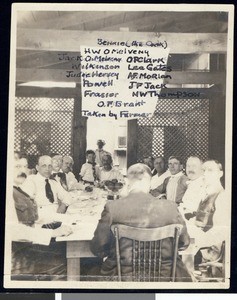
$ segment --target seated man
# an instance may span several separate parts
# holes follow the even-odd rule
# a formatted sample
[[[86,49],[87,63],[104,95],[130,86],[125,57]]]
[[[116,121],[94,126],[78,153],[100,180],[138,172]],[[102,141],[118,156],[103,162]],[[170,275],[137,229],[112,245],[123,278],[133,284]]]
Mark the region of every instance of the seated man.
[[[27,168],[24,160],[19,158],[14,160],[14,176],[13,199],[15,200],[8,203],[8,220],[10,220],[7,224],[10,232],[12,244],[12,266],[11,273],[13,280],[35,280],[46,279],[50,280],[55,279],[65,279],[66,271],[66,261],[64,245],[52,241],[51,239],[59,236],[68,235],[72,232],[70,227],[66,226],[61,226],[54,230],[50,229],[43,229],[41,224],[36,224],[38,217],[38,210],[37,205],[34,200],[29,197],[21,188],[22,183],[25,181]]]
[[[187,184],[188,178],[183,174],[182,169],[183,171],[183,166],[182,162],[180,158],[176,156],[171,156],[168,160],[168,165],[171,176],[166,178],[163,183],[163,184],[153,190],[151,190],[151,194],[156,197],[163,196],[165,193],[167,199],[173,201],[178,205],[182,202],[182,199],[185,192],[187,188]]]
[[[189,180],[188,182],[187,180],[187,189],[183,197],[182,202],[179,208],[180,212],[184,215],[186,219],[189,219],[195,216],[195,213],[201,200],[202,200],[206,193],[204,184],[204,180],[202,166],[203,163],[198,157],[192,156],[187,159],[186,168],[186,173]]]
[[[86,163],[82,165],[81,170],[79,175],[84,183],[88,183],[94,185],[98,178],[99,167],[96,165],[95,161],[96,155],[95,157],[95,152],[92,150],[87,150],[86,153],[87,162]]]
[[[171,175],[170,171],[166,169],[166,165],[165,162],[164,157],[160,156],[154,159],[154,169],[156,170],[156,174],[152,176],[151,183],[151,189],[154,189],[161,185],[167,177],[170,177]]]
[[[113,276],[117,276],[117,268],[115,246],[115,240],[110,228],[112,224],[123,224],[135,227],[148,228],[155,228],[177,223],[183,225],[179,241],[179,247],[187,248],[189,244],[189,237],[184,220],[178,211],[175,203],[171,201],[165,200],[156,201],[153,196],[149,194],[151,175],[150,169],[145,165],[140,163],[131,166],[128,170],[128,179],[130,188],[128,196],[106,204],[100,220],[95,231],[94,236],[91,242],[91,249],[94,254],[104,259],[101,269],[99,273],[102,280],[104,276],[113,280]],[[131,280],[132,272],[132,240],[125,239],[121,242],[122,274],[126,279]],[[171,239],[163,240],[162,258],[166,261],[162,266],[162,274],[161,281],[170,281],[171,269],[173,257]],[[176,281],[191,281],[191,278],[186,268],[178,256],[177,262],[176,277]]]
[[[24,153],[20,151],[14,151],[14,159],[18,160],[19,159],[24,160],[24,164],[28,165],[27,166],[26,174],[27,176],[31,174],[36,174],[36,172],[35,168],[29,169],[27,158],[27,155]]]
[[[222,165],[217,161],[213,160],[209,160],[204,162],[202,167],[204,176],[205,194],[201,199],[193,218],[186,222],[191,236],[195,238],[195,246],[197,250],[204,247],[207,249],[201,251],[206,261],[212,248],[219,249],[219,254],[224,241],[226,245],[229,245],[230,225],[230,199],[226,198],[225,192],[221,184],[220,179],[223,175]]]
[[[151,169],[152,175],[153,176],[157,174],[157,170],[155,169],[154,168],[154,158],[152,157],[146,156],[148,157],[144,157],[143,159],[143,163],[149,167]]]
[[[70,156],[64,156],[63,159],[62,167],[62,171],[66,174],[66,180],[68,191],[76,190],[78,189],[82,189],[82,185],[79,183],[78,182],[75,176],[72,171],[73,171],[73,166],[74,162],[72,157]]]
[[[114,168],[113,166],[113,162],[112,158],[109,154],[105,154],[102,158],[102,164],[103,166],[99,169],[98,174],[99,183],[100,187],[104,187],[104,183],[109,180],[110,181],[114,179],[117,179],[118,182],[125,183],[123,176],[120,172],[120,171]]]
[[[193,225],[195,231],[199,235],[194,239],[199,242],[199,246],[202,247],[206,246],[206,243],[211,243],[215,242],[217,238],[221,238],[221,243],[226,235],[226,230],[228,230],[227,222],[230,216],[230,201],[225,200],[225,195],[224,190],[221,184],[220,179],[223,175],[222,167],[220,163],[214,160],[210,160],[203,163],[203,167],[202,167],[204,176],[205,194],[202,198],[194,214],[194,218],[190,219],[189,225]],[[218,235],[214,236],[213,232],[218,232]]]
[[[35,200],[38,206],[39,213],[39,217],[44,219],[48,218],[51,219],[51,215],[57,212],[60,213],[65,213],[67,206],[71,204],[72,199],[69,193],[63,189],[61,185],[55,180],[50,178],[52,171],[52,161],[51,157],[45,155],[40,157],[36,166],[38,173],[35,175],[29,175],[25,181],[22,185],[22,190]]]
[[[62,170],[63,159],[62,155],[54,155],[52,158],[52,174],[50,178],[53,179],[54,179],[61,184],[62,188],[63,187],[67,192],[68,190],[66,179],[66,175]]]

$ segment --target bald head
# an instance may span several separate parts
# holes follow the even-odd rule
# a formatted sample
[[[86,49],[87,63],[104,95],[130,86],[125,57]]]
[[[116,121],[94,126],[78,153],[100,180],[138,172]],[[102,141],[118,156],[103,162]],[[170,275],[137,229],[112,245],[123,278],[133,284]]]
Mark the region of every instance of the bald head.
[[[36,168],[40,175],[46,178],[49,178],[52,172],[52,160],[50,156],[44,155],[45,156],[40,156],[38,160],[38,165],[37,163]]]

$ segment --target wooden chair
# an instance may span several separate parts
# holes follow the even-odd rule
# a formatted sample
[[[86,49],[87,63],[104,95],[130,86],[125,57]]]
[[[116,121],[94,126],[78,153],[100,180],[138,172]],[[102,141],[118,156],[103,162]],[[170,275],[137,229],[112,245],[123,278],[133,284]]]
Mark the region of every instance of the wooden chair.
[[[162,258],[162,241],[167,238],[173,238],[173,259],[171,273],[171,279],[170,281],[174,282],[175,280],[176,267],[178,251],[178,242],[181,230],[183,226],[180,224],[176,224],[168,225],[163,227],[155,228],[140,228],[119,224],[111,225],[111,229],[115,236],[116,244],[116,252],[118,275],[118,281],[122,280],[121,268],[120,251],[120,239],[123,238],[131,239],[133,244],[132,245],[132,266],[133,270],[132,279],[134,281],[160,281],[161,276]]]

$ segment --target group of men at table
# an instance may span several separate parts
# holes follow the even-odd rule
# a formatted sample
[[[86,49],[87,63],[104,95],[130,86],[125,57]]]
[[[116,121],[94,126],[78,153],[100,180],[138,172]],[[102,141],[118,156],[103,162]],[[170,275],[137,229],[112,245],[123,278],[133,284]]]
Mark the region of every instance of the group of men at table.
[[[230,218],[229,204],[224,195],[224,191],[220,180],[223,175],[221,163],[213,160],[209,160],[203,163],[196,155],[187,159],[186,166],[186,176],[183,171],[184,165],[179,157],[171,156],[168,161],[168,170],[163,157],[152,158],[145,158],[143,162],[130,166],[127,172],[127,193],[117,200],[109,201],[105,206],[91,242],[91,251],[103,260],[102,264],[91,272],[99,278],[112,281],[117,272],[115,242],[110,228],[112,224],[119,223],[137,227],[155,228],[171,224],[182,224],[183,228],[179,240],[179,248],[186,249],[190,243],[190,236],[195,239],[196,248],[208,247],[202,253],[203,262],[215,260],[220,254],[221,245],[227,238],[229,229],[225,222]],[[103,149],[104,142],[99,140],[97,154],[91,150],[86,151],[87,162],[82,166],[78,182],[72,171],[73,161],[71,157],[58,155],[51,157],[45,155],[40,157],[36,166],[37,174],[28,175],[27,158],[16,156],[14,162],[14,185],[13,192],[14,206],[11,210],[12,258],[12,272],[13,278],[23,280],[61,280],[65,279],[66,271],[65,245],[54,241],[55,237],[68,235],[72,233],[71,227],[51,221],[57,219],[51,217],[60,214],[64,214],[72,201],[70,190],[82,190],[89,184],[103,188],[106,181],[116,179],[124,184],[124,179],[120,172],[112,165],[113,161],[110,154]],[[132,272],[131,244],[126,240],[123,249],[122,273],[127,279]],[[168,241],[162,256],[167,259],[162,272],[163,281],[169,281],[172,259],[171,246]],[[176,281],[192,281],[190,273],[178,256],[176,276]],[[101,166],[95,162],[97,156],[100,160]]]

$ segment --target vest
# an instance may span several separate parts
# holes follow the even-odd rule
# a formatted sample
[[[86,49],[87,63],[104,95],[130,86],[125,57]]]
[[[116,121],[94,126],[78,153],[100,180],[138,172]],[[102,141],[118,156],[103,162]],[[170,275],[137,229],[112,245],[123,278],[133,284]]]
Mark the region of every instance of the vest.
[[[219,194],[220,193],[215,193],[217,194],[214,194],[207,196],[207,198],[200,202],[196,214],[196,219],[195,223],[197,227],[201,227],[204,232],[205,232],[212,228],[213,226],[213,216],[215,212],[216,208],[215,206],[215,202]]]
[[[37,204],[36,204],[34,200],[29,197],[29,195],[20,190],[16,187],[14,187],[13,190],[13,198],[15,203],[16,213],[17,213],[18,221],[26,225],[31,226],[33,225],[38,218]]]

